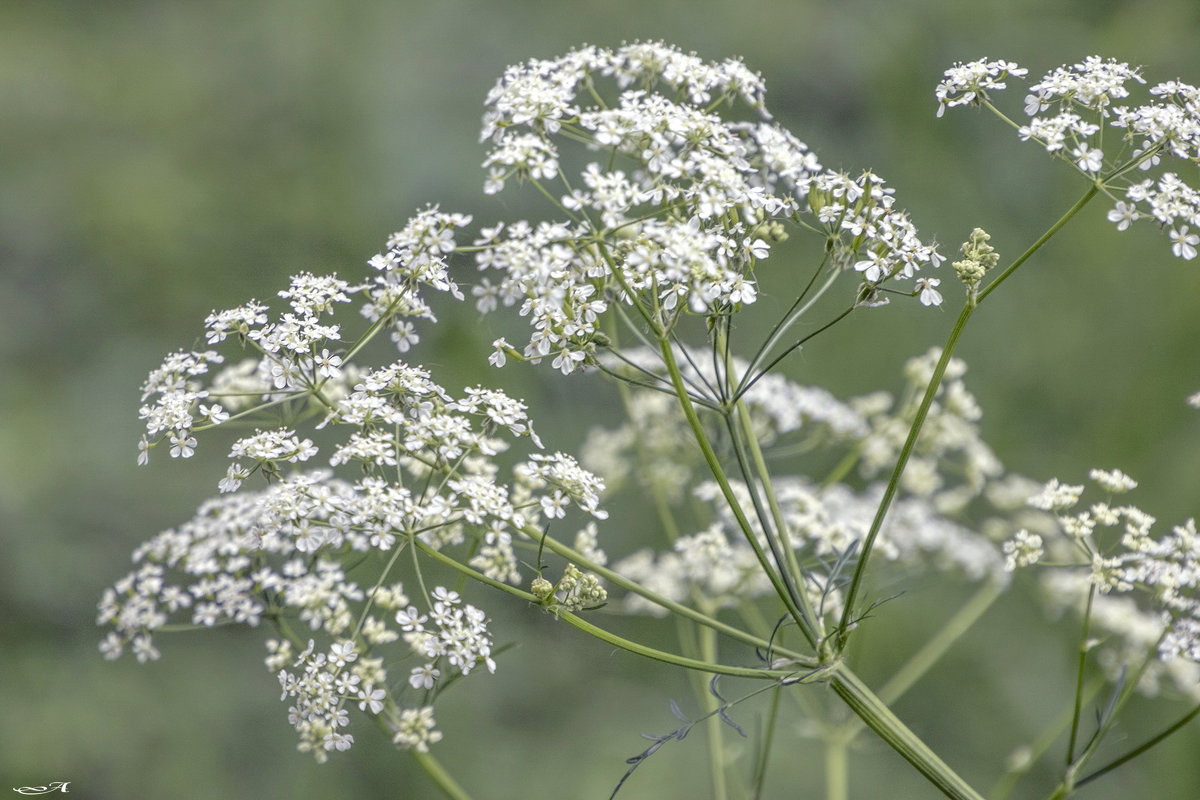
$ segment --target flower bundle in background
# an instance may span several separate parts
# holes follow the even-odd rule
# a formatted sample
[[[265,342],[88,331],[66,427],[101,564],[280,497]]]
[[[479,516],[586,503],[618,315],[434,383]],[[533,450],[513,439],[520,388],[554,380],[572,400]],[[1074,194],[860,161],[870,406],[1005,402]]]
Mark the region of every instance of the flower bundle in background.
[[[353,280],[300,274],[281,292],[282,310],[256,301],[208,316],[205,350],[171,354],[144,384],[139,459],[191,457],[212,428],[230,429],[229,466],[193,519],[135,551],[136,569],[103,595],[104,655],[158,659],[158,633],[234,623],[269,628],[267,667],[277,676],[300,747],[322,760],[353,747],[356,716],[373,717],[450,797],[468,796],[429,751],[445,738],[435,722],[436,700],[459,679],[504,663],[485,609],[503,593],[617,647],[695,672],[701,716],[653,742],[614,783],[620,791],[643,760],[704,722],[714,795],[763,792],[769,746],[748,778],[727,767],[725,740],[744,731],[730,713],[757,696],[832,690],[804,704],[825,734],[828,798],[849,797],[848,747],[865,728],[879,736],[947,797],[983,797],[890,710],[1009,586],[1012,569],[1054,565],[1045,585],[1052,609],[1081,611],[1083,632],[1065,767],[1045,795],[1059,798],[1140,754],[1200,713],[1200,545],[1192,519],[1161,535],[1147,513],[1106,500],[1071,514],[1082,488],[1039,484],[1009,472],[980,434],[981,405],[965,386],[966,365],[952,354],[977,307],[1099,193],[1111,198],[1118,230],[1148,218],[1167,230],[1173,254],[1191,260],[1200,241],[1200,196],[1185,178],[1200,159],[1200,91],[1176,81],[1153,86],[1144,105],[1129,105],[1143,79],[1130,66],[1094,58],[1052,72],[1028,90],[1026,126],[1010,121],[991,97],[1027,71],[1003,60],[956,65],[935,90],[939,109],[984,105],[1083,176],[1085,195],[1016,258],[1001,253],[981,227],[969,233],[955,260],[921,237],[882,177],[832,171],[766,111],[764,81],[738,60],[713,64],[664,44],[639,43],[612,49],[591,47],[510,68],[486,98],[486,194],[522,185],[544,196],[547,217],[500,221],[471,232],[472,219],[431,206],[417,214]],[[464,301],[467,283],[480,313],[514,308],[530,329],[520,345],[499,339],[482,363],[547,362],[557,373],[610,378],[629,420],[619,427],[591,431],[576,457],[542,444],[521,401],[484,385],[448,390],[414,360],[423,326],[436,324],[429,292]],[[914,343],[901,391],[843,399],[780,373],[785,359],[835,326],[848,326],[894,298],[927,306],[962,305],[944,344]],[[848,645],[871,634],[871,617],[904,612],[894,589],[930,573],[951,573],[979,585],[977,592],[885,685],[873,691],[857,675]],[[1132,694],[1166,687],[1187,700],[1189,712],[1153,739],[1102,765],[1095,756]],[[657,515],[643,545],[630,553],[605,553],[604,512],[630,490],[646,493]],[[758,311],[759,269],[787,269],[797,290],[761,341],[744,341],[739,320]],[[613,612],[671,615],[679,621],[680,641],[636,641],[616,633]],[[800,268],[780,265],[776,246],[793,235],[819,243],[821,258]],[[1100,690],[1084,679],[1094,662],[1110,680],[1104,715],[1090,729],[1081,710]],[[1132,480],[1116,471],[1092,475],[1110,495],[1131,488]],[[729,700],[720,676],[758,681],[759,687]],[[1016,764],[991,797],[1006,794],[1026,765]],[[954,277],[934,277],[949,259]]]

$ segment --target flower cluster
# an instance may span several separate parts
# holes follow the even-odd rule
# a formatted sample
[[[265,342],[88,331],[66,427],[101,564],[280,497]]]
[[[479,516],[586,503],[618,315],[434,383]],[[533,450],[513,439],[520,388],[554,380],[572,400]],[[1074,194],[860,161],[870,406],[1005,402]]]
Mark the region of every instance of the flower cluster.
[[[615,570],[673,600],[683,602],[697,594],[719,608],[771,593],[771,587],[751,546],[747,543],[715,482],[704,482],[695,491],[696,498],[715,507],[717,520],[701,532],[677,539],[670,550],[659,554],[645,548],[616,563]],[[867,536],[884,488],[880,484],[859,492],[841,483],[823,488],[800,476],[786,476],[773,481],[786,528],[801,564],[807,564],[812,605],[834,618],[841,610],[836,577],[829,570]],[[938,513],[920,497],[898,500],[880,532],[875,551],[888,560],[908,568],[956,572],[976,581],[986,578],[1003,581],[1003,561],[994,542]],[[661,615],[662,609],[632,594],[624,599],[627,610]],[[741,483],[732,484],[742,506],[753,508],[749,490]],[[755,530],[762,549],[768,546],[761,530]]]
[[[1090,593],[1093,625],[1118,640],[1118,652],[1109,652],[1101,662],[1115,675],[1128,664],[1138,664],[1155,655],[1159,663],[1148,669],[1145,690],[1154,691],[1161,676],[1169,674],[1184,693],[1200,698],[1200,598],[1195,590],[1200,582],[1200,542],[1194,518],[1172,528],[1169,533],[1155,533],[1156,518],[1134,505],[1114,503],[1113,498],[1135,489],[1138,483],[1118,470],[1092,470],[1088,477],[1106,497],[1083,508],[1079,507],[1087,487],[1052,480],[1028,500],[1030,506],[1053,514],[1054,525],[1038,534],[1022,529],[1004,545],[1009,570],[1047,562],[1060,566],[1043,581],[1055,606],[1081,608]]]
[[[282,699],[292,698],[295,704],[288,709],[289,719],[300,739],[299,750],[312,752],[318,761],[323,761],[328,751],[346,751],[354,743],[354,736],[343,731],[350,724],[346,703],[358,702],[361,708],[377,715],[383,709],[384,689],[375,687],[374,679],[382,677],[380,666],[365,660],[357,665],[358,653],[355,644],[349,640],[333,643],[326,652],[315,652],[315,642],[310,639],[307,648],[297,656],[293,666],[303,668],[303,672],[293,673],[281,668],[277,675],[282,688]],[[279,659],[291,647],[275,642],[271,659]]]
[[[374,714],[394,704],[382,658],[365,656],[402,639],[412,654],[426,661],[412,687],[430,691],[444,668],[466,675],[479,663],[495,671],[485,614],[442,587],[434,589],[427,615],[410,602],[400,583],[365,588],[349,577],[337,558],[342,552],[368,552],[397,538],[382,528],[389,513],[400,526],[406,505],[379,485],[373,493],[318,473],[284,479],[261,491],[222,495],[202,505],[195,518],[179,528],[159,534],[134,552],[139,567],[104,593],[98,622],[114,626],[101,646],[107,657],[117,658],[128,643],[140,662],[160,657],[152,636],[178,620],[195,628],[237,623],[258,626],[265,618],[287,633],[289,619],[330,637],[328,653],[316,653],[313,641],[295,657],[296,638],[270,641],[267,667],[278,673],[286,697],[295,699],[288,715],[300,738],[300,747],[323,759],[325,751],[348,749],[354,737],[346,732],[348,703]],[[300,673],[287,672],[285,666],[302,667]]]
[[[449,276],[448,255],[456,250],[456,233],[470,224],[472,218],[463,214],[442,212],[436,207],[430,207],[414,216],[403,229],[389,237],[386,250],[370,259],[369,265],[378,271],[373,283],[363,289],[368,299],[362,309],[363,316],[373,322],[390,328],[390,336],[400,352],[406,352],[420,340],[410,319],[436,320],[433,313],[416,291],[421,286],[448,293],[457,299],[464,299],[457,285]]]
[[[594,609],[604,605],[607,600],[607,592],[597,575],[584,573],[573,564],[567,563],[563,575],[557,583],[552,583],[541,575],[531,582],[531,591],[541,603],[554,611],[574,611]]]
[[[1115,202],[1107,217],[1122,231],[1137,219],[1152,219],[1168,231],[1174,255],[1187,260],[1197,257],[1200,233],[1200,192],[1179,174],[1164,167],[1171,158],[1192,166],[1200,162],[1200,89],[1175,80],[1151,86],[1148,101],[1138,105],[1117,104],[1131,97],[1131,87],[1146,84],[1138,70],[1125,63],[1092,56],[1077,64],[1056,68],[1030,87],[1024,103],[1029,122],[1017,127],[1020,138],[1037,143],[1099,183]],[[986,90],[1005,88],[998,79],[1007,74],[1019,77],[1027,72],[1005,62],[979,61],[953,67],[938,88],[939,114],[947,107],[986,98]],[[1158,170],[1157,176],[1137,180],[1129,176],[1135,167],[1143,171]],[[1105,136],[1105,127],[1115,128],[1115,135]]]
[[[611,50],[588,47],[553,60],[536,60],[509,69],[488,97],[482,137],[491,141],[486,191],[499,192],[512,180],[533,182],[554,199],[563,220],[534,222],[522,221],[485,228],[474,242],[479,269],[500,274],[498,284],[485,277],[473,290],[481,311],[516,303],[534,330],[522,357],[537,360],[549,357],[565,375],[591,362],[605,341],[596,324],[614,299],[636,306],[667,330],[682,312],[719,313],[753,303],[757,296],[755,269],[787,235],[783,225],[809,212],[830,241],[838,266],[855,265],[872,288],[889,279],[912,279],[921,267],[941,262],[933,247],[923,244],[881,179],[868,172],[856,178],[823,170],[814,154],[790,132],[771,122],[764,108],[762,79],[736,60],[714,65],[660,43],[638,43]],[[585,164],[576,179],[569,177],[560,142],[580,142],[603,157]],[[745,101],[758,120],[727,120],[715,112],[724,102]],[[603,78],[615,82],[615,98],[602,102]],[[508,343],[498,343],[498,365],[509,353]],[[925,293],[923,303],[934,304],[935,293]]]
[[[340,306],[360,298],[359,312],[373,324],[367,335],[386,329],[400,352],[405,352],[419,339],[411,320],[419,317],[433,321],[433,315],[420,293],[425,287],[463,299],[456,284],[448,277],[446,255],[455,249],[455,233],[470,223],[468,216],[441,212],[433,206],[417,214],[402,230],[389,237],[386,250],[369,261],[378,273],[372,281],[354,286],[334,276],[297,275],[278,295],[288,301],[289,309],[272,318],[266,305],[253,301],[234,308],[211,313],[205,321],[207,344],[218,345],[232,339],[258,356],[231,364],[205,380],[214,366],[224,363],[225,357],[214,350],[173,353],[149,375],[142,388],[144,402],[139,415],[146,421],[147,433],[139,442],[139,463],[147,463],[150,450],[169,439],[171,457],[191,457],[197,442],[191,432],[216,426],[231,419],[230,411],[245,411],[266,403],[300,403],[326,407],[348,391],[358,376],[341,344],[342,327],[330,320]]]
[[[933,507],[945,513],[958,513],[1002,475],[1003,468],[990,447],[982,438],[978,424],[983,412],[964,382],[966,363],[953,357],[948,364],[902,478],[901,487],[908,493],[928,500]],[[904,370],[907,386],[893,409],[893,400],[886,394],[878,393],[856,399],[855,405],[868,421],[871,430],[859,443],[859,472],[866,479],[878,478],[895,465],[941,353],[940,348],[933,348],[923,355],[907,360]]]
[[[539,453],[514,465],[512,481],[503,481],[495,458],[520,438],[542,448],[522,402],[498,390],[475,386],[455,395],[435,382],[427,369],[401,360],[370,369],[353,362],[372,337],[386,330],[402,353],[417,340],[410,319],[431,317],[419,291],[428,287],[461,298],[445,260],[467,218],[429,208],[389,239],[386,252],[371,259],[375,279],[355,287],[335,277],[296,276],[280,295],[289,306],[275,318],[257,301],[208,316],[207,343],[216,348],[236,345],[258,354],[211,373],[225,358],[216,350],[174,354],[150,375],[142,389],[146,424],[140,459],[167,437],[174,457],[189,457],[198,443],[193,434],[235,418],[271,423],[233,441],[219,495],[203,504],[190,522],[152,538],[134,553],[135,569],[103,594],[98,621],[113,628],[100,647],[112,659],[129,648],[141,662],[159,658],[155,635],[169,628],[271,623],[284,638],[271,640],[267,666],[279,677],[301,748],[319,758],[351,747],[349,708],[383,716],[398,745],[423,750],[442,737],[434,726],[432,705],[448,674],[467,675],[480,665],[494,672],[493,644],[486,613],[442,586],[411,602],[394,575],[401,550],[443,551],[468,544],[460,560],[493,579],[515,584],[523,581],[513,539],[533,535],[542,521],[563,518],[572,506],[599,520],[603,482],[568,455]],[[407,682],[420,701],[404,705],[384,666],[405,658],[419,659]],[[346,343],[334,313],[356,299],[369,327],[359,338]],[[577,579],[565,595],[594,601],[603,590]],[[352,576],[374,568],[378,577],[365,586]],[[292,628],[298,624],[313,633],[307,648]],[[597,554],[594,527],[583,543]],[[260,489],[244,488],[256,476],[266,481]],[[324,460],[326,467],[292,472]]]
[[[799,475],[774,476],[772,480],[791,545],[810,572],[814,606],[836,614],[838,598],[828,570],[867,536],[884,487],[876,482],[859,489],[846,484],[855,467],[865,481],[877,481],[894,465],[940,353],[936,349],[909,361],[905,369],[908,385],[898,404],[884,392],[841,402],[823,389],[800,386],[777,374],[767,374],[744,394],[757,439],[774,454],[834,450],[844,461],[823,484]],[[952,358],[900,487],[906,496],[894,505],[875,545],[881,556],[909,568],[958,572],[973,580],[1003,580],[1003,558],[992,537],[1012,533],[1003,497],[1002,467],[979,433],[980,407],[962,382],[966,365]],[[615,570],[676,601],[699,596],[720,607],[769,593],[772,587],[715,482],[705,481],[694,490],[693,496],[716,509],[714,522],[696,534],[678,537],[666,553],[643,549],[616,563]],[[629,422],[615,430],[592,430],[584,449],[585,460],[616,487],[626,478],[630,461],[639,461],[656,495],[668,502],[679,502],[682,486],[695,485],[700,466],[686,425],[670,397],[660,392],[631,391]],[[697,386],[713,385],[722,377],[702,358],[680,358],[688,383]],[[1000,514],[973,529],[957,520],[977,498],[987,494],[987,510]],[[624,599],[628,610],[662,614],[661,609],[633,595]],[[743,509],[755,507],[748,487],[733,484]],[[767,547],[763,530],[751,519],[755,536]],[[744,372],[745,363],[732,358],[731,373]],[[652,374],[649,367],[641,367],[641,376]]]
[[[935,95],[938,102],[937,116],[942,116],[947,108],[971,104],[978,104],[987,98],[987,90],[1001,90],[1007,87],[1006,80],[1009,76],[1021,78],[1029,71],[1005,60],[990,61],[986,58],[967,63],[958,63],[944,72],[944,80],[937,85]]]

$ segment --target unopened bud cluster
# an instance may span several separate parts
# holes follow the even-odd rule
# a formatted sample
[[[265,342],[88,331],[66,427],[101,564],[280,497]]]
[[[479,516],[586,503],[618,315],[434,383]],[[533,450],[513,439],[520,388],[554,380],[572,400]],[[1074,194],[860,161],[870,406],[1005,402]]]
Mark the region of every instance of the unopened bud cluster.
[[[965,284],[970,292],[976,291],[987,272],[997,265],[999,256],[989,244],[990,235],[980,228],[974,228],[967,242],[962,245],[961,250],[964,256],[962,260],[953,262],[953,267],[960,280]]]
[[[577,611],[591,609],[604,605],[607,601],[607,592],[596,575],[582,572],[573,564],[568,563],[562,577],[556,585],[540,575],[532,581],[530,590],[542,604],[556,611]]]

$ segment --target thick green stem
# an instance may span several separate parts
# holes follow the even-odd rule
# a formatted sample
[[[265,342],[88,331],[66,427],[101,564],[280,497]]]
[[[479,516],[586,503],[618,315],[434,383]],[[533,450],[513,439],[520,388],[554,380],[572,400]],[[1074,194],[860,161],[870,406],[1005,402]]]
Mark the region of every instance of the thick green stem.
[[[824,764],[826,783],[826,800],[849,800],[849,781],[848,740],[843,736],[835,734],[826,740]]]
[[[866,725],[923,775],[946,796],[955,800],[984,800],[981,796],[943,761],[891,711],[889,707],[876,695],[844,664],[839,663],[831,667],[830,685],[837,694]]]
[[[880,699],[887,704],[895,703],[902,696],[939,661],[958,639],[969,630],[1003,593],[1005,585],[998,581],[989,581],[983,586],[947,621],[940,627],[936,635],[927,641],[877,692]],[[856,718],[847,721],[842,727],[849,743],[863,730],[862,721]]]
[[[471,800],[470,795],[459,786],[432,754],[410,749],[410,753],[425,773],[438,787],[446,797],[452,800]]]

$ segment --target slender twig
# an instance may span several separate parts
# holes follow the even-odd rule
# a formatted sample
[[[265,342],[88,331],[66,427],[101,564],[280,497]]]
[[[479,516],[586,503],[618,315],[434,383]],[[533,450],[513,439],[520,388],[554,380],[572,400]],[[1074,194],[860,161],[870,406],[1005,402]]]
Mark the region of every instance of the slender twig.
[[[1113,770],[1136,757],[1144,753],[1185,726],[1200,713],[1200,704],[1183,717],[1160,733],[1141,745],[1077,781],[1075,785],[1077,788]]]
[[[1093,605],[1095,594],[1095,584],[1089,586],[1089,590],[1081,628],[1081,634],[1077,657],[1076,683],[1074,695],[1074,704],[1073,715],[1065,764],[1069,766],[1075,761],[1075,751],[1083,701],[1083,692],[1087,654],[1089,649],[1089,632]]]
[[[849,315],[856,307],[850,306],[831,320],[812,332],[801,338],[787,348],[760,371],[752,376],[749,372],[744,376],[741,384],[732,397],[733,402],[738,400],[748,392],[758,380],[770,372],[782,360],[816,336],[827,330]]]
[[[958,340],[976,306],[969,301],[964,306],[941,353],[909,431],[865,539],[859,549],[859,555],[853,576],[847,589],[838,632],[839,643],[843,648],[850,631],[852,621],[857,613],[856,602],[874,544],[890,506],[898,490],[900,479],[920,433]]]

